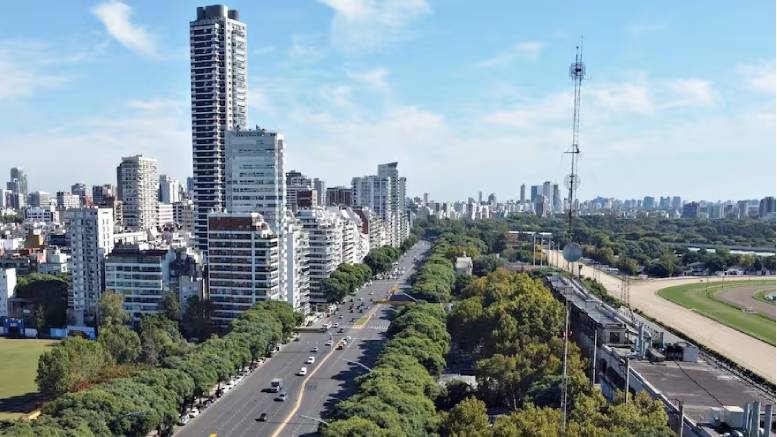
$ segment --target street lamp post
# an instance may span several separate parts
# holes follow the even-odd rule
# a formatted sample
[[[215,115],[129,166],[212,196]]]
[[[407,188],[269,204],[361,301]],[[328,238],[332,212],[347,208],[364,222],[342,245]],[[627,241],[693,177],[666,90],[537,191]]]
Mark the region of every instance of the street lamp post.
[[[406,293],[400,291],[396,291],[395,294],[400,294],[405,296],[409,298],[413,301],[417,303],[418,303],[418,300],[415,298]]]
[[[373,369],[359,362],[355,361],[347,360],[342,360],[345,361],[347,363],[357,365],[365,369],[369,372],[372,372]]]
[[[329,422],[327,422],[319,418],[312,417],[300,414],[300,417],[318,422],[328,426],[329,424]]]

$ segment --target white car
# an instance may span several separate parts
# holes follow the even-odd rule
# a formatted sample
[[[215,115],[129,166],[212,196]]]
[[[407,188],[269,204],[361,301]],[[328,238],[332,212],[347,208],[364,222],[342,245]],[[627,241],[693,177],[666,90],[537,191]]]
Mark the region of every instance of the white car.
[[[297,374],[297,375],[301,376],[305,376],[307,373],[307,367],[301,367]]]
[[[325,346],[331,346],[333,345],[333,341],[332,340],[328,340],[325,344]]]
[[[309,356],[305,362],[307,364],[314,364],[315,362],[315,357],[313,356]]]

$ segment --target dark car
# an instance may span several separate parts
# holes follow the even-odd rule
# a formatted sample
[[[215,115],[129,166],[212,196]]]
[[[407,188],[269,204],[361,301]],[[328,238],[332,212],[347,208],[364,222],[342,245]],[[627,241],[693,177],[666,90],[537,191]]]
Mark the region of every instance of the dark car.
[[[260,422],[263,422],[267,421],[268,416],[267,413],[262,413],[256,420]]]

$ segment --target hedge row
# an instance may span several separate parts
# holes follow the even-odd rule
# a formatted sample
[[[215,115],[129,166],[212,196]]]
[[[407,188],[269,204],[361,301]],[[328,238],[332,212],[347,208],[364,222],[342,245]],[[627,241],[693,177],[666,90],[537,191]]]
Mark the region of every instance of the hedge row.
[[[440,388],[436,381],[445,365],[445,356],[448,352],[450,337],[446,329],[446,314],[437,304],[419,304],[406,308],[391,324],[388,331],[389,339],[371,372],[358,378],[358,392],[349,398],[337,404],[333,411],[329,425],[323,425],[320,431],[324,437],[389,436],[423,436],[436,435],[439,427],[439,417],[436,412],[434,401],[440,392]]]

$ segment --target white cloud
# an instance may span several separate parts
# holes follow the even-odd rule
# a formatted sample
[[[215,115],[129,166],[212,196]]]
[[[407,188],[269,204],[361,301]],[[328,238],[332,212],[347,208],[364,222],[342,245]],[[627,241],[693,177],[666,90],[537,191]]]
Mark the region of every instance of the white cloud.
[[[382,47],[389,43],[410,38],[413,34],[408,28],[410,24],[419,18],[431,12],[431,8],[425,0],[318,0],[334,10],[334,14],[331,24],[331,39],[334,46],[341,50],[348,52],[371,51]]]
[[[292,35],[292,43],[287,54],[290,60],[301,63],[315,63],[323,59],[326,55],[326,50],[316,43],[317,38],[310,35]]]
[[[42,90],[59,87],[68,80],[67,76],[60,74],[54,74],[41,71],[40,67],[36,65],[14,57],[4,50],[0,49],[0,100],[10,98],[28,96],[36,93]]]
[[[712,106],[717,100],[717,96],[713,89],[710,81],[694,78],[688,79],[678,79],[667,82],[667,88],[673,97],[664,104],[664,108],[694,106]]]
[[[775,61],[767,62],[763,61],[759,63],[746,65],[744,64],[737,67],[737,72],[744,80],[746,85],[752,89],[758,91],[774,95],[775,91]]]
[[[111,0],[97,5],[92,9],[92,13],[102,22],[109,34],[125,47],[132,51],[141,55],[150,56],[157,56],[157,49],[150,33],[142,27],[131,22],[133,12],[132,8],[126,4],[115,0]]]
[[[374,69],[356,72],[357,71],[348,71],[347,73],[350,78],[356,81],[377,89],[386,89],[387,87],[386,79],[389,73],[389,69],[382,67]]]
[[[100,50],[100,47],[86,47],[80,46],[75,50],[67,45],[36,41],[34,40],[9,39],[0,41],[0,99],[14,98],[31,96],[43,91],[62,87],[76,76],[78,72],[72,68],[90,55]]]
[[[543,47],[542,42],[532,41],[518,42],[506,50],[499,53],[493,57],[482,61],[477,64],[480,68],[489,68],[503,66],[511,63],[519,59],[524,59],[532,61],[536,61]]]

